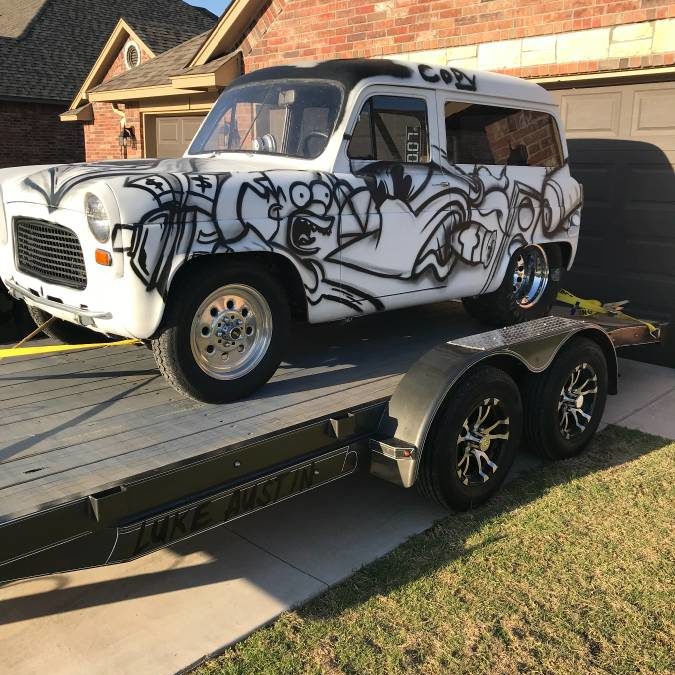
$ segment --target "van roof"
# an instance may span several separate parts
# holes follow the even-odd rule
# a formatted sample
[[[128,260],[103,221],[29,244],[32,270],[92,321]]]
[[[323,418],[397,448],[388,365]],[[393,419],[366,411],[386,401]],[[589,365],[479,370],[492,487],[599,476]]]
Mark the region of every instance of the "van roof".
[[[237,78],[236,84],[277,79],[317,79],[338,81],[349,91],[366,80],[370,83],[392,84],[393,83],[459,92],[474,91],[482,95],[519,100],[540,104],[554,105],[554,100],[547,90],[533,82],[511,76],[456,67],[386,59],[335,59],[321,62],[303,62],[287,65],[274,66],[254,71]]]

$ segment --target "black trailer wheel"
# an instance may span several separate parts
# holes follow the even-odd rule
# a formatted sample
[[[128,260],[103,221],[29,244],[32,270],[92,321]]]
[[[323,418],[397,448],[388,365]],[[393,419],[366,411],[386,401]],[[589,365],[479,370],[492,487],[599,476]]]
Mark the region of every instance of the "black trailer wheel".
[[[59,319],[55,319],[43,331],[46,335],[59,341],[65,344],[92,344],[109,342],[115,339],[82,326]],[[52,315],[42,309],[28,305],[28,312],[37,326],[42,325],[50,319]]]
[[[179,393],[203,402],[222,403],[245,397],[267,382],[280,364],[290,334],[290,314],[288,302],[277,281],[263,268],[224,261],[221,266],[209,266],[181,281],[169,299],[161,332],[150,344],[159,370]]]
[[[430,441],[424,451],[418,484],[423,494],[456,510],[465,510],[482,503],[499,489],[511,466],[520,443],[522,428],[522,406],[520,392],[512,378],[502,370],[489,366],[478,366],[453,388],[448,400],[439,413],[431,433]]]
[[[516,251],[510,261],[502,284],[494,292],[461,299],[468,314],[479,321],[491,325],[500,326],[509,325],[542,317],[548,315],[559,291],[563,272],[562,257],[559,245],[548,245],[545,249],[537,245],[530,245]]]
[[[596,432],[604,411],[607,396],[608,372],[606,357],[597,343],[587,337],[575,337],[563,348],[549,368],[541,374],[531,375],[524,389],[525,419],[525,439],[529,446],[550,459],[560,459],[575,456],[583,450]]]

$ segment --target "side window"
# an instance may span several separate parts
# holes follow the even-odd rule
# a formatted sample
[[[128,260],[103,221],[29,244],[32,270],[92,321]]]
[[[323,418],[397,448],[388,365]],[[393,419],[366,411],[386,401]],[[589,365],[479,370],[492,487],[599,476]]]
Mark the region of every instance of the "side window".
[[[425,100],[416,98],[397,96],[378,96],[371,97],[364,105],[354,128],[347,152],[349,159],[356,159],[414,163],[427,163],[429,159],[429,137],[427,107]]]
[[[444,109],[448,160],[456,164],[485,164],[555,168],[562,165],[562,152],[557,127],[552,116],[543,112],[455,102],[447,102]]]

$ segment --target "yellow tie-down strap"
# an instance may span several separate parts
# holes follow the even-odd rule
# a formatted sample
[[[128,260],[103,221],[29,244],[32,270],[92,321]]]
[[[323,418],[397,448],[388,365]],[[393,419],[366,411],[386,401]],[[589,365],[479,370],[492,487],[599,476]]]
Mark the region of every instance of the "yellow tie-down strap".
[[[80,344],[73,345],[71,344],[61,344],[40,346],[28,347],[17,347],[0,349],[0,359],[14,357],[30,356],[84,349],[134,345],[142,344],[139,340],[133,339],[128,339],[119,341],[102,343]]]
[[[604,303],[595,299],[583,299],[562,288],[557,295],[557,301],[570,305],[578,310],[581,315],[588,316],[596,314],[606,315],[616,317],[628,321],[637,322],[647,327],[653,339],[660,339],[660,328],[649,322],[626,314],[623,310],[628,301],[623,301],[611,303]]]

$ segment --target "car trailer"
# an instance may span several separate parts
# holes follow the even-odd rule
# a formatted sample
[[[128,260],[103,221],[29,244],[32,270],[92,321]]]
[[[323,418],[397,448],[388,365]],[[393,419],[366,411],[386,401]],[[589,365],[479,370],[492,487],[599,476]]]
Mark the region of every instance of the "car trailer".
[[[0,441],[0,582],[128,561],[368,467],[374,475],[407,488],[417,483],[424,493],[456,509],[469,508],[490,496],[504,479],[523,436],[552,459],[574,455],[588,443],[600,422],[607,394],[617,393],[617,347],[657,342],[660,337],[642,323],[572,316],[569,312],[487,332],[448,337],[455,317],[466,318],[444,305],[362,319],[363,327],[348,334],[351,341],[335,359],[329,355],[336,327],[319,328],[309,342],[323,335],[322,358],[292,364],[253,398],[224,406],[206,406],[185,400],[155,380],[147,350],[136,346],[0,363],[3,420]]]

